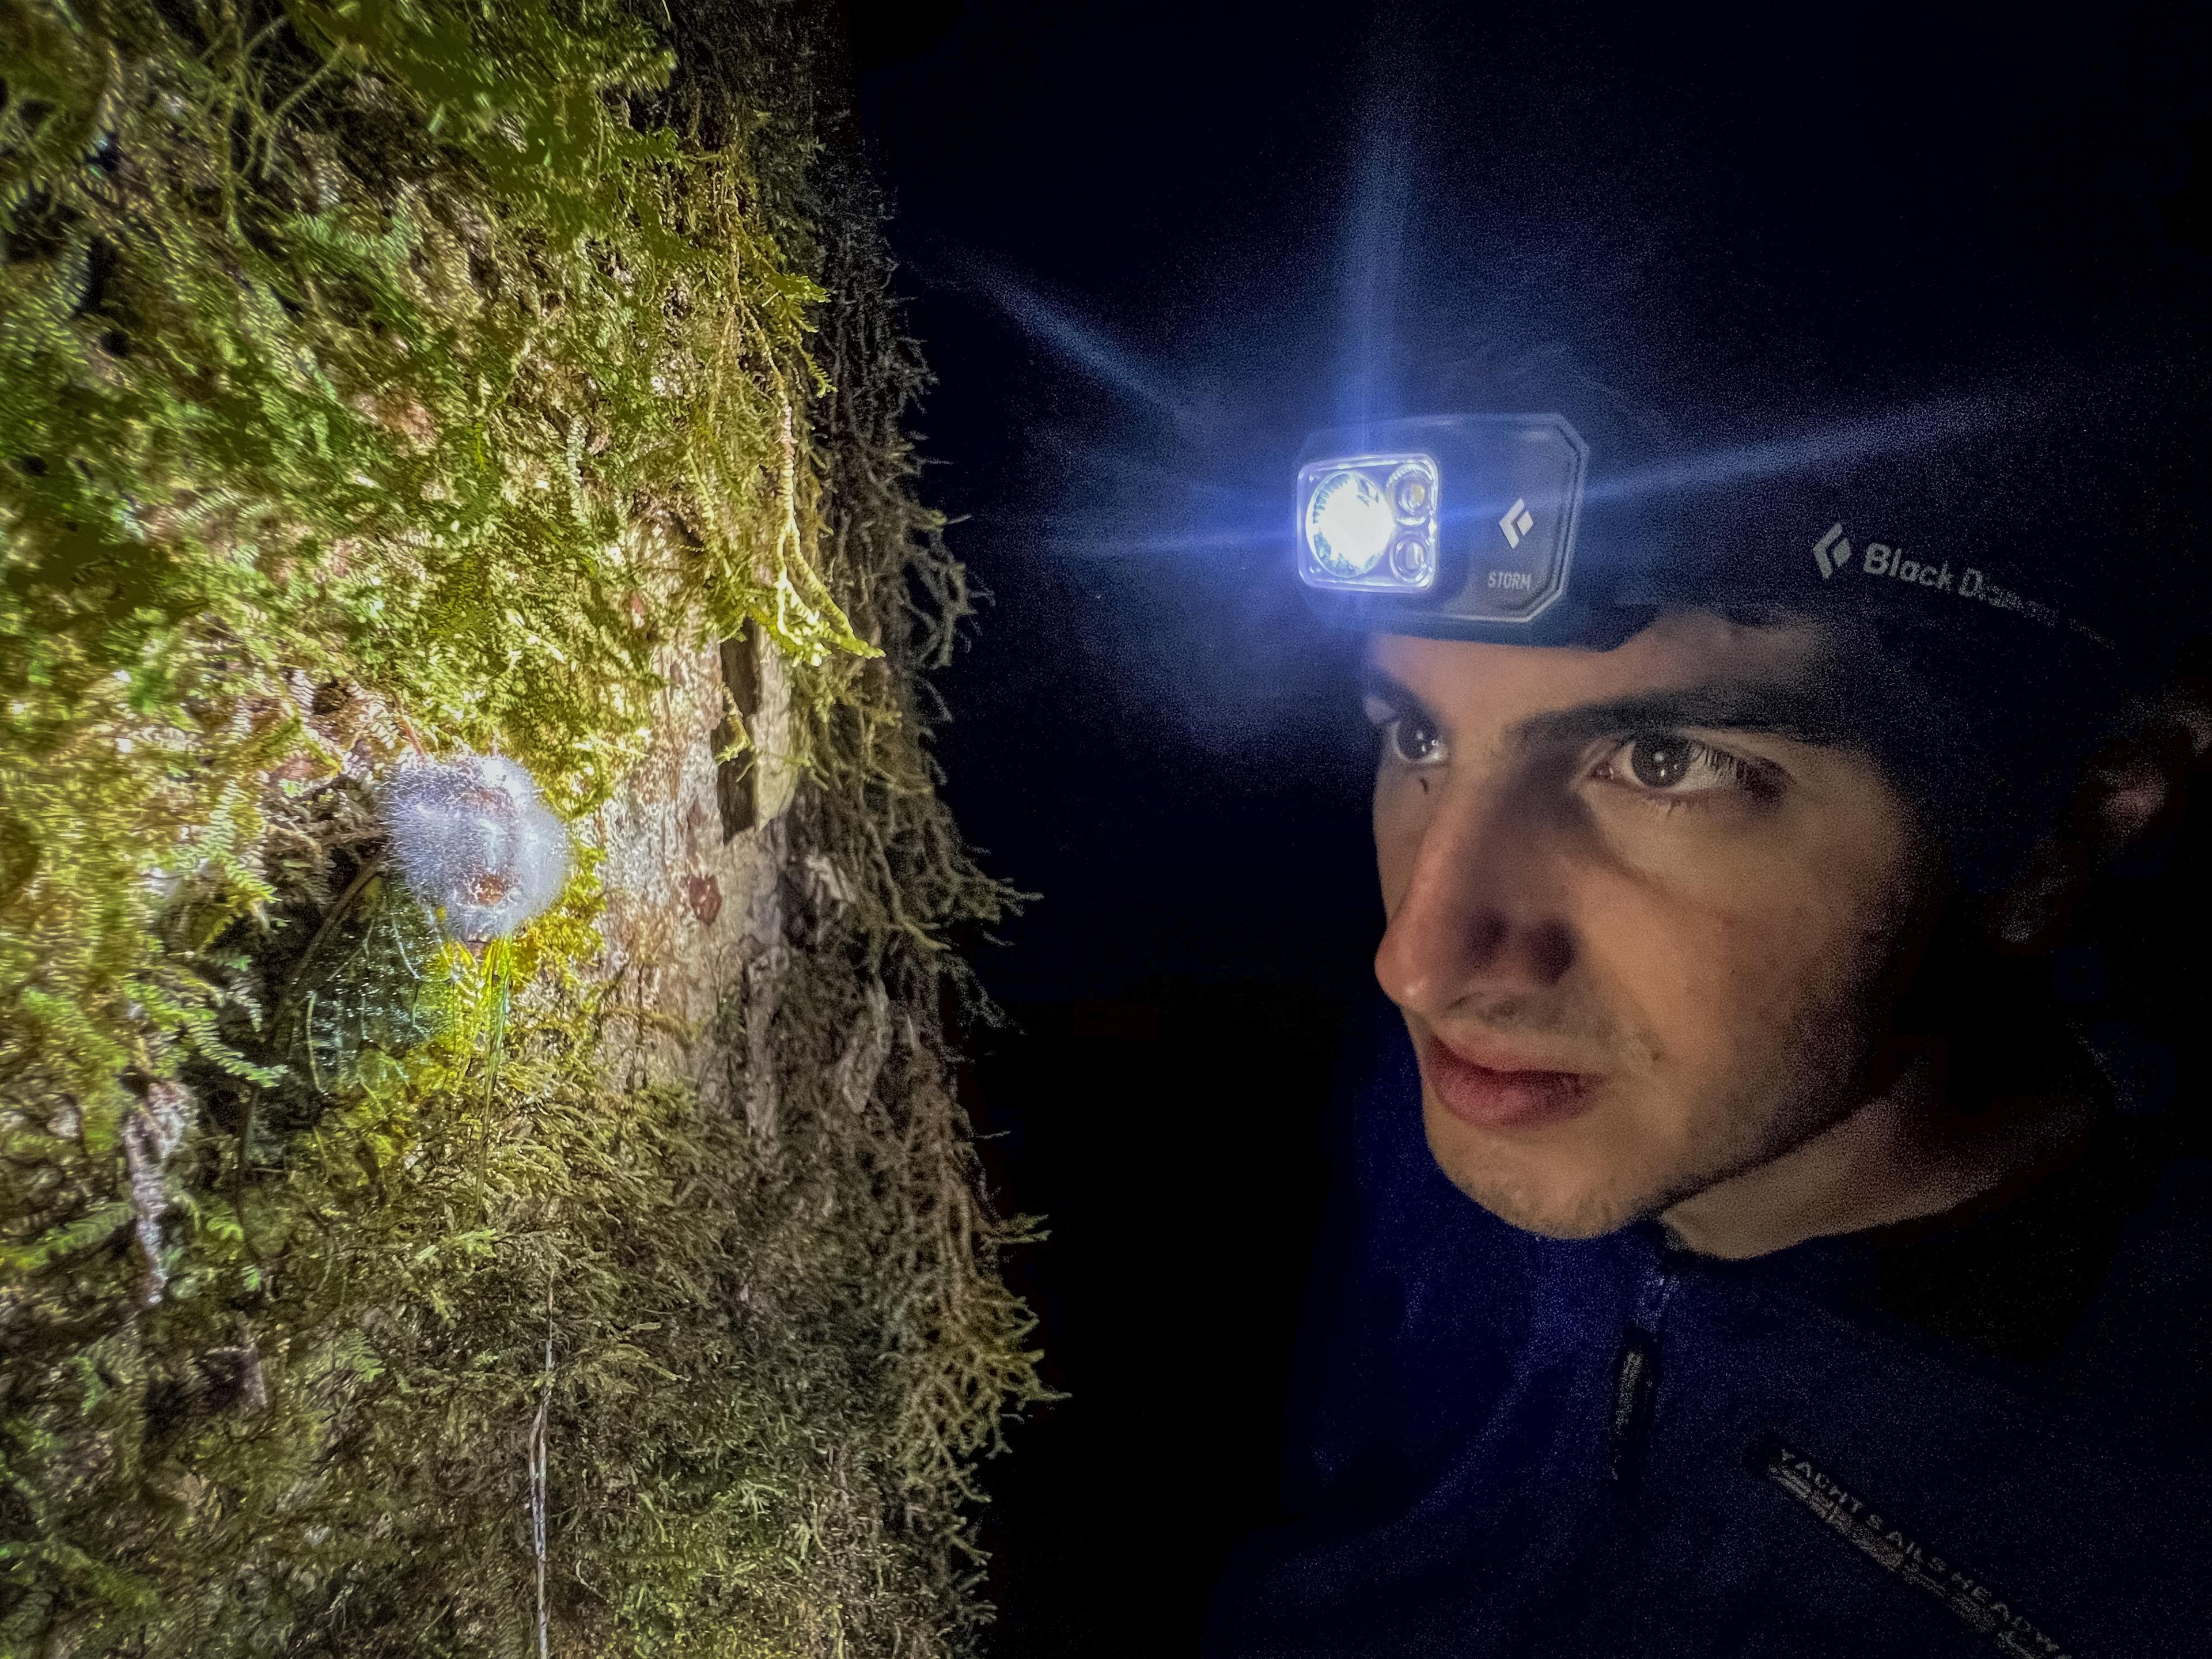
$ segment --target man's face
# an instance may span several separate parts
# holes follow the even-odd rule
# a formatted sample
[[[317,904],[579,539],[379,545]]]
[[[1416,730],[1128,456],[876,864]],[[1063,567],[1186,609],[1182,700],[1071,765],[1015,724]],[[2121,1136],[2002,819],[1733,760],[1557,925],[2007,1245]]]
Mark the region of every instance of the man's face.
[[[1373,814],[1388,929],[1376,962],[1381,985],[1402,1010],[1419,1056],[1427,1139],[1442,1169],[1466,1194],[1512,1224],[1556,1237],[1590,1237],[1646,1216],[1798,1146],[1864,1099],[1869,1059],[1939,882],[1938,858],[1898,790],[1832,723],[1850,694],[1811,627],[1743,627],[1693,611],[1667,615],[1618,648],[1601,653],[1378,636],[1369,649],[1369,714],[1382,732]]]

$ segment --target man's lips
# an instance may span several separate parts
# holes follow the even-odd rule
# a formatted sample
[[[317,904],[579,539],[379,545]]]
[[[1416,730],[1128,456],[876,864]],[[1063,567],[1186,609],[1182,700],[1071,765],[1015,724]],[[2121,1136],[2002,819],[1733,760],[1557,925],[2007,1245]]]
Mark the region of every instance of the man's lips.
[[[1507,1056],[1492,1055],[1490,1065],[1457,1051],[1433,1036],[1424,1036],[1419,1043],[1423,1074],[1441,1104],[1454,1116],[1477,1127],[1497,1129],[1524,1127],[1560,1121],[1577,1115],[1593,1103],[1597,1077],[1590,1073],[1515,1066]]]

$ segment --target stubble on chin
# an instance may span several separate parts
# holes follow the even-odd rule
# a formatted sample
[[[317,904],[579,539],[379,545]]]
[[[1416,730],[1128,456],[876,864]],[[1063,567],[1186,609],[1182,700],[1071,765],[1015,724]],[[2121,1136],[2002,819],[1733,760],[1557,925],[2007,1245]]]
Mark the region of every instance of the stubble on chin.
[[[1626,1083],[1626,1098],[1599,1103],[1584,1127],[1590,1144],[1566,1150],[1512,1142],[1465,1126],[1445,1112],[1423,1081],[1423,1121],[1431,1152],[1447,1177],[1468,1198],[1511,1225],[1549,1238],[1584,1240],[1660,1216],[1676,1204],[1794,1150],[1847,1116],[1863,1097],[1871,1009],[1879,973],[1847,972],[1765,1028],[1753,1021],[1739,1051],[1714,1070],[1720,1085],[1679,1113],[1650,1099],[1663,1080],[1648,1075]],[[1649,1135],[1622,1133],[1616,1157],[1608,1157],[1604,1128],[1613,1114],[1680,1121],[1681,1130],[1654,1145]]]
[[[1467,1197],[1502,1220],[1525,1231],[1557,1239],[1589,1238],[1613,1231],[1640,1218],[1634,1163],[1609,1163],[1585,1153],[1565,1158],[1556,1151],[1492,1134],[1463,1124],[1444,1110],[1425,1085],[1423,1091],[1424,1127],[1431,1152],[1444,1176]]]

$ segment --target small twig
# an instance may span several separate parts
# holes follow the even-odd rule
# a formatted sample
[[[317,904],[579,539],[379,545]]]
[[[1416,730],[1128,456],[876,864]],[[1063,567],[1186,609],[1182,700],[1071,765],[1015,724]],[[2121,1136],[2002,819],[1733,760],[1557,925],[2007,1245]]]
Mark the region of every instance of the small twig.
[[[549,1269],[547,1323],[541,1394],[529,1443],[530,1501],[536,1569],[538,1643],[539,1659],[550,1659],[547,1529],[548,1495],[548,1427],[554,1370],[554,1286]]]
[[[341,62],[339,57],[333,53],[314,70],[264,118],[260,173],[265,179],[275,162],[277,144],[281,137],[283,123],[295,106],[327,74]]]
[[[324,1091],[315,1051],[314,1020],[316,994],[312,988],[307,994],[307,1004],[303,1012],[303,1039],[305,1042],[311,1085],[319,1095]]]
[[[242,1194],[248,1167],[248,1152],[261,1087],[258,1082],[249,1085],[239,1133],[239,1143],[234,1171],[234,1196],[241,1200],[242,1214]]]
[[[386,853],[382,848],[363,861],[354,878],[325,912],[321,923],[289,971],[272,1005],[270,1024],[272,1034],[277,1027],[279,1014],[286,1006],[307,966],[369,881],[380,869]]]
[[[325,913],[323,921],[287,974],[270,1007],[268,1029],[272,1036],[282,1029],[282,1018],[309,962],[381,866],[386,854],[381,848],[364,861],[354,878]],[[252,1085],[240,1127],[235,1168],[234,1198],[239,1206],[240,1224],[243,1227],[243,1191],[250,1167],[251,1141],[262,1089],[259,1084]],[[312,1030],[305,1034],[309,1048],[311,1078],[314,1072]]]

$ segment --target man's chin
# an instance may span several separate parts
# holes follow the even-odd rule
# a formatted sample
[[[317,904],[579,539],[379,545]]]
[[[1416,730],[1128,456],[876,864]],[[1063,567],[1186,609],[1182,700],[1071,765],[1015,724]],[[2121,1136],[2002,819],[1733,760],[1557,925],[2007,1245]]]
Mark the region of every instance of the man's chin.
[[[1533,1158],[1510,1161],[1493,1157],[1470,1156],[1474,1149],[1443,1144],[1431,1131],[1429,1146],[1441,1170],[1462,1193],[1498,1218],[1525,1231],[1559,1240],[1587,1239],[1605,1235],[1656,1213],[1667,1200],[1664,1194],[1621,1188],[1617,1173],[1578,1168],[1571,1161]]]
[[[1587,1240],[1614,1232],[1652,1213],[1650,1209],[1618,1205],[1598,1195],[1529,1201],[1525,1194],[1510,1191],[1486,1191],[1455,1177],[1454,1184],[1479,1205],[1516,1229],[1538,1236],[1560,1241]]]

